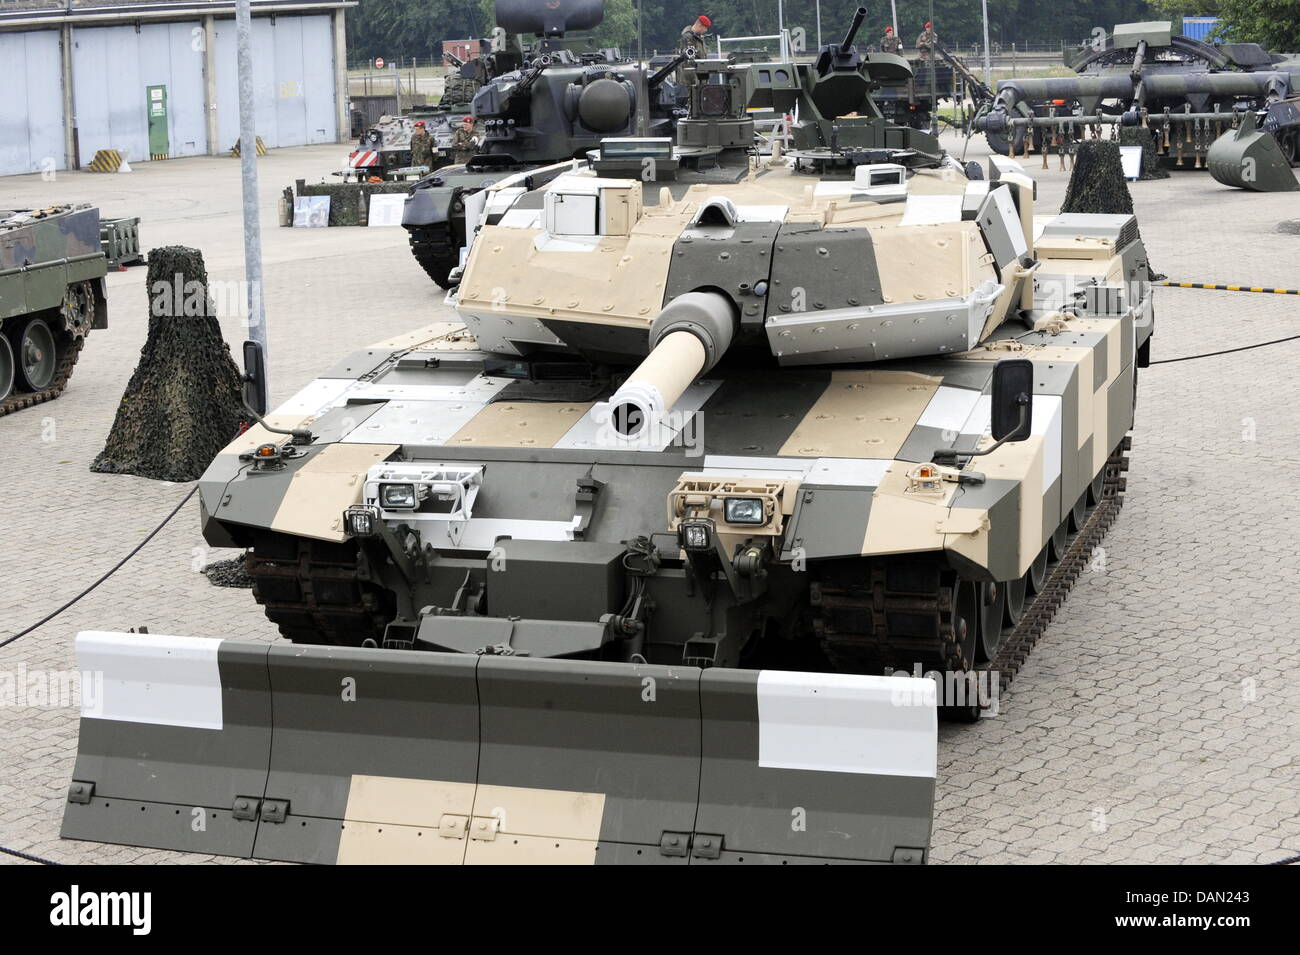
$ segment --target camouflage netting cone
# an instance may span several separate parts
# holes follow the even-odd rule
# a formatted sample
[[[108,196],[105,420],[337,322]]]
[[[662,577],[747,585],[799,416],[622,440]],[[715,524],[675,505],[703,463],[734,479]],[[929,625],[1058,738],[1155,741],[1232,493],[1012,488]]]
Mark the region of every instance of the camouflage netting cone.
[[[1065,198],[1060,209],[1061,213],[1115,214],[1133,214],[1134,204],[1123,172],[1118,143],[1104,140],[1087,140],[1079,144]],[[1149,280],[1156,281],[1166,277],[1155,272],[1148,262]]]
[[[1170,178],[1170,174],[1160,163],[1158,157],[1158,133],[1149,127],[1122,127],[1119,131],[1119,144],[1123,146],[1139,146],[1143,149],[1140,181]]]
[[[147,338],[138,364],[123,395],[106,446],[90,468],[97,472],[132,474],[160,480],[187,481],[198,479],[212,459],[238,432],[247,415],[241,403],[241,375],[222,336],[208,290],[206,270],[200,251],[180,246],[156,248],[149,252],[147,288],[151,311]]]
[[[1085,140],[1078,145],[1073,169],[1060,213],[1117,214],[1132,214],[1134,206],[1123,172],[1118,144],[1105,140]]]

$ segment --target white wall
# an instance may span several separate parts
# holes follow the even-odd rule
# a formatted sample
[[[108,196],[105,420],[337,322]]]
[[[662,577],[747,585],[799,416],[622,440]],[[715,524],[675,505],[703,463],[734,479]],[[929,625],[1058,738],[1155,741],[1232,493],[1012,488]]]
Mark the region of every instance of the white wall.
[[[201,21],[72,28],[72,125],[76,126],[79,157],[84,168],[100,149],[125,150],[131,162],[149,161],[146,86],[167,86],[170,157],[227,153],[239,137],[238,90],[234,19],[215,20],[217,143],[207,143],[203,37]],[[253,22],[256,128],[268,148],[336,142],[339,134],[331,15],[254,17]],[[66,168],[60,31],[34,30],[0,34],[0,70],[5,85],[0,91],[0,176]]]
[[[254,94],[257,133],[268,148],[334,142],[337,138],[333,44],[329,15],[276,17],[274,24],[269,17],[253,18]],[[232,147],[239,136],[238,95],[235,21],[219,19],[216,23],[216,45],[219,148],[224,151]]]
[[[196,22],[144,24],[138,30],[132,25],[73,29],[73,67],[74,105],[81,161],[84,167],[99,149],[128,150],[130,162],[149,160],[146,86],[167,86],[169,138],[169,155],[175,157],[207,154],[204,108],[202,25]]]
[[[4,88],[0,95],[0,175],[29,173],[66,168],[63,131],[62,72],[58,29],[21,33],[0,33],[0,67],[3,71]]]

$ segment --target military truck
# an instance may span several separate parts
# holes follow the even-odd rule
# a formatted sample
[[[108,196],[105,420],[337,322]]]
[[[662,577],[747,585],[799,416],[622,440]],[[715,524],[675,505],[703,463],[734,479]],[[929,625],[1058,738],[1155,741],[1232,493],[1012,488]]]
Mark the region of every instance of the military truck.
[[[445,289],[452,284],[451,273],[459,263],[459,250],[465,243],[465,204],[476,192],[510,174],[585,154],[607,136],[632,136],[636,131],[642,68],[631,61],[617,59],[617,51],[576,52],[565,42],[572,31],[589,29],[601,23],[604,3],[587,0],[562,0],[543,6],[523,0],[497,0],[497,24],[510,34],[534,34],[538,42],[523,51],[514,45],[493,54],[492,79],[475,93],[472,109],[482,141],[478,154],[466,164],[447,165],[414,184],[406,202],[402,225],[408,230],[413,256],[434,282]],[[683,95],[671,77],[681,58],[673,58],[646,77],[650,136],[671,135]]]
[[[458,317],[352,353],[219,454],[200,482],[204,538],[215,546],[246,548],[255,597],[293,646],[98,633],[78,636],[79,664],[105,670],[110,698],[83,725],[64,835],[305,861],[727,863],[923,862],[929,850],[938,705],[969,719],[987,702],[972,685],[995,691],[1028,651],[1119,505],[1138,368],[1149,356],[1153,316],[1145,253],[1132,216],[1036,215],[1033,181],[1006,159],[970,179],[929,134],[887,123],[871,102],[871,61],[853,48],[853,31],[808,63],[707,61],[671,160],[634,179],[612,175],[621,163],[659,156],[662,142],[606,140],[595,160],[518,174],[487,188],[454,302]],[[737,98],[746,92],[797,118],[789,154],[754,158]],[[127,692],[143,655],[151,684],[210,687],[134,719],[151,689]],[[213,807],[211,834],[174,824],[173,805]]]
[[[99,210],[87,205],[59,205],[41,209],[0,210],[0,416],[57,397],[65,388],[90,330],[107,328],[107,308],[104,281],[108,264],[102,247]]]

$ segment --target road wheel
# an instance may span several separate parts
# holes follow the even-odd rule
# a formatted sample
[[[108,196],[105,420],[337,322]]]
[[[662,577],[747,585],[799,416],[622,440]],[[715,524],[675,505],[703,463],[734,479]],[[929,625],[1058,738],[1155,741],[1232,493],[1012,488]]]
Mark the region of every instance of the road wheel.
[[[1029,568],[1026,577],[1029,592],[1036,595],[1042,591],[1045,585],[1049,561],[1049,546],[1044,546]]]
[[[977,648],[977,658],[981,663],[993,660],[1002,641],[1004,617],[1007,609],[1005,585],[1001,582],[983,582],[978,585],[981,597],[981,605],[979,627],[979,642]]]
[[[1061,560],[1065,553],[1068,543],[1068,528],[1069,516],[1061,521],[1049,540],[1050,556],[1053,563]]]
[[[1027,597],[1031,569],[1023,577],[1003,583],[1006,596],[1006,611],[1004,621],[1004,626],[1013,627],[1019,623],[1022,616]]]
[[[57,374],[58,352],[54,333],[43,319],[31,318],[19,328],[12,340],[17,381],[22,388],[31,391],[40,391],[50,386]]]
[[[0,335],[0,402],[9,396],[13,389],[15,377],[15,363],[13,349],[7,337]]]

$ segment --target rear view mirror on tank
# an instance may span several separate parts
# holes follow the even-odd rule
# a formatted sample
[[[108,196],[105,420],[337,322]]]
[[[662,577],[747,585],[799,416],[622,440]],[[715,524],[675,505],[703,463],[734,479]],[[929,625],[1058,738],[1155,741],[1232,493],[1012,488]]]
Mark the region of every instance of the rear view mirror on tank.
[[[267,412],[267,397],[264,354],[260,343],[253,341],[245,341],[243,345],[244,370],[243,383],[243,403],[261,416]]]
[[[1032,423],[1033,363],[1026,359],[1010,359],[999,361],[994,368],[992,386],[991,435],[996,440],[1020,441],[1030,436]]]

